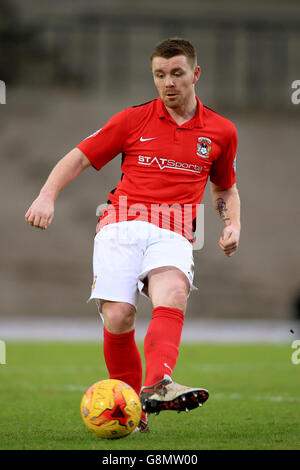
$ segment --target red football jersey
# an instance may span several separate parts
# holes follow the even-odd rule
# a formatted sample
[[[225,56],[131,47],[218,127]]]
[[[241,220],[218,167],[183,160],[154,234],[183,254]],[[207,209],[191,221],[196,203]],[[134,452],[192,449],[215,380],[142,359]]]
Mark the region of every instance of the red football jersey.
[[[170,116],[160,98],[147,103],[126,109],[115,115],[99,130],[81,142],[78,147],[90,161],[94,168],[99,170],[117,155],[122,153],[122,175],[117,187],[110,192],[107,206],[100,217],[97,230],[109,223],[125,220],[144,220],[181,234],[192,242],[198,207],[201,202],[208,178],[214,183],[224,189],[229,188],[235,183],[235,160],[237,148],[237,133],[233,123],[202,104],[199,99],[196,113],[192,119],[180,126]]]

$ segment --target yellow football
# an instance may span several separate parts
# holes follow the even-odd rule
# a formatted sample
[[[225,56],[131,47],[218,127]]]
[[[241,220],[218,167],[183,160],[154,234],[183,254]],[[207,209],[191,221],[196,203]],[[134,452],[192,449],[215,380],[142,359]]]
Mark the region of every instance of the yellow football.
[[[80,409],[83,420],[88,429],[101,438],[114,439],[124,437],[132,433],[139,423],[141,417],[142,409],[141,403],[139,397],[132,387],[122,381],[113,379],[108,379],[97,382],[88,388],[82,398]]]

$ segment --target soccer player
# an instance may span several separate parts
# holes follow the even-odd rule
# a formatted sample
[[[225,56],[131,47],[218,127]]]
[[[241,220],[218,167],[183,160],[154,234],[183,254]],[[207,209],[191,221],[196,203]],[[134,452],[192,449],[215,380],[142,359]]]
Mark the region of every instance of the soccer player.
[[[143,412],[139,428],[141,432],[149,431],[147,415],[165,410],[188,411],[203,404],[209,396],[207,389],[183,386],[174,382],[171,376],[177,360],[188,296],[193,289],[193,248],[197,211],[209,177],[212,198],[218,214],[225,224],[218,243],[224,254],[230,258],[238,248],[240,232],[240,200],[236,185],[235,166],[237,135],[234,124],[204,105],[195,94],[195,87],[200,75],[195,48],[189,41],[179,38],[170,38],[157,45],[151,57],[151,65],[154,81],[159,97],[147,103],[125,109],[114,116],[100,129],[84,140],[60,160],[50,174],[37,199],[32,203],[25,216],[27,223],[45,230],[53,220],[55,200],[62,189],[91,165],[98,170],[120,153],[122,154],[122,176],[116,188],[112,190],[99,218],[94,244],[94,279],[90,298],[95,298],[104,323],[103,347],[105,360],[110,378],[120,379],[132,386],[141,397]],[[144,350],[146,366],[144,384],[142,388],[142,362],[135,340],[135,321],[138,293],[149,296],[153,307],[153,313],[144,342]]]

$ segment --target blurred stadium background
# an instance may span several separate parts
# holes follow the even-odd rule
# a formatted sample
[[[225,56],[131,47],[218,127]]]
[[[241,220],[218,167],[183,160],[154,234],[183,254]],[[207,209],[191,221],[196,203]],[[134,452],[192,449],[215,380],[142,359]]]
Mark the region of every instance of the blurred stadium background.
[[[291,104],[292,82],[300,77],[300,3],[292,0],[260,2],[180,0],[165,1],[79,0],[0,0],[0,79],[5,81],[7,89],[6,105],[0,105],[1,169],[1,257],[0,269],[2,326],[9,321],[23,329],[23,319],[32,320],[29,329],[38,321],[46,331],[49,320],[67,319],[63,332],[76,320],[96,321],[97,313],[94,303],[86,304],[92,280],[92,255],[97,206],[106,201],[108,193],[120,179],[120,157],[116,158],[99,173],[90,168],[63,191],[57,201],[54,223],[46,232],[35,230],[24,223],[24,214],[58,160],[84,138],[103,125],[110,116],[126,107],[156,98],[149,65],[149,57],[155,44],[170,35],[189,38],[197,48],[202,74],[196,90],[202,102],[235,122],[239,136],[239,148],[237,165],[238,185],[242,202],[242,234],[239,253],[231,259],[224,258],[217,244],[223,225],[214,212],[207,190],[205,197],[205,243],[203,249],[195,252],[195,284],[200,289],[189,298],[188,315],[192,326],[197,318],[218,320],[218,332],[249,319],[284,325],[286,338],[291,337],[287,328],[299,320],[299,208],[298,201],[299,155],[299,127],[300,105]],[[150,303],[141,298],[138,310],[139,317],[150,319]],[[0,338],[6,338],[3,327]]]

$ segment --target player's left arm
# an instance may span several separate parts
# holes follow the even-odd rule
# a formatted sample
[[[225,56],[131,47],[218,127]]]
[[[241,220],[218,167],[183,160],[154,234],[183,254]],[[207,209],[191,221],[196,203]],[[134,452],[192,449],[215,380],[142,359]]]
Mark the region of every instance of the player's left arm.
[[[224,189],[210,181],[210,186],[213,203],[217,213],[223,221],[225,225],[221,236],[219,240],[219,245],[226,256],[230,257],[237,251],[239,243],[241,226],[240,219],[240,198],[236,184],[229,188]]]

